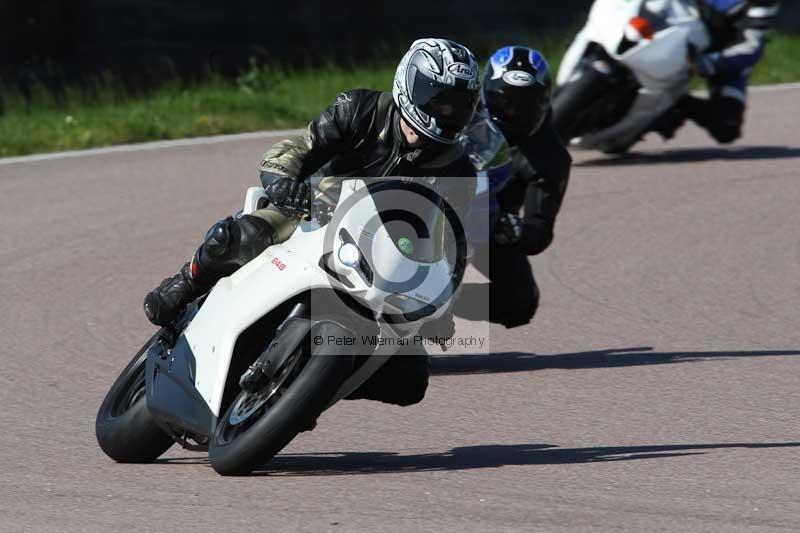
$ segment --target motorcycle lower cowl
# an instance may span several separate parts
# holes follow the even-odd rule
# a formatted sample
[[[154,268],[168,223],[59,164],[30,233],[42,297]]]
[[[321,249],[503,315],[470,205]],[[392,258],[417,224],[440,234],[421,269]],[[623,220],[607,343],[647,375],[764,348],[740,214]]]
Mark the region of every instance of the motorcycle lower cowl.
[[[216,417],[195,387],[195,377],[196,364],[194,355],[185,337],[181,336],[168,354],[159,342],[149,349],[147,358],[146,371],[147,406],[157,423],[173,434],[176,428],[188,431],[196,435],[209,436],[216,423]]]
[[[194,355],[185,337],[181,336],[167,355],[160,343],[155,345],[149,351],[147,361],[147,406],[158,424],[171,434],[175,434],[177,430],[182,430],[198,436],[207,437],[213,433],[217,420],[207,403],[195,387],[196,364]],[[300,342],[310,342],[309,333],[312,329],[325,338],[342,334],[341,326],[329,321],[313,321],[299,317],[288,319],[281,327],[275,338],[269,345],[268,351],[261,356],[268,358],[270,368],[281,368],[284,362],[294,351]],[[331,355],[352,355],[353,346],[328,347],[328,351],[337,352]]]

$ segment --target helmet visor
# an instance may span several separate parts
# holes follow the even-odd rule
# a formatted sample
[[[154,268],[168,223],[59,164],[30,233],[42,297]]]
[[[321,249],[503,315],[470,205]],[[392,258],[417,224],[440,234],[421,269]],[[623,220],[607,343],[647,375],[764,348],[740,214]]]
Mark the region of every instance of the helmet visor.
[[[527,135],[532,133],[539,128],[546,117],[550,104],[550,100],[546,93],[534,94],[527,92],[517,91],[507,90],[486,91],[485,96],[486,105],[493,120],[498,123],[504,131]]]
[[[419,103],[414,99],[419,110],[435,119],[437,125],[442,131],[442,135],[448,138],[453,138],[460,133],[471,120],[479,98],[479,90],[456,89],[451,86],[437,86],[438,90],[425,101]]]

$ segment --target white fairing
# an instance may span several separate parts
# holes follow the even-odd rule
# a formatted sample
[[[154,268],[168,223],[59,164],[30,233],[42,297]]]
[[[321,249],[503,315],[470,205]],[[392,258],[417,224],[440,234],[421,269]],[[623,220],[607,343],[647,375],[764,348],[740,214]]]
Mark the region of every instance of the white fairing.
[[[195,356],[196,366],[195,385],[213,413],[218,416],[228,370],[236,341],[240,333],[279,304],[308,289],[330,286],[326,273],[308,263],[298,254],[278,244],[270,248],[229,277],[219,281],[184,334]],[[318,239],[321,247],[321,235],[304,235],[310,239]],[[285,266],[282,271],[272,260],[280,261]]]
[[[392,291],[392,284],[405,281],[419,269],[420,263],[409,259],[399,251],[385,231],[376,231],[372,239],[374,246],[371,254],[375,261],[372,268],[388,281],[370,286],[355,269],[342,263],[338,253],[343,244],[337,233],[343,228],[357,239],[377,212],[370,195],[364,195],[344,213],[334,229],[329,225],[321,227],[316,220],[303,221],[289,240],[282,244],[272,246],[230,276],[218,282],[184,333],[195,358],[195,385],[214,415],[218,417],[228,371],[237,339],[244,330],[277,306],[295,296],[311,289],[336,287],[347,291],[371,309],[380,311],[385,305],[384,300]],[[451,268],[446,258],[426,265],[426,278],[405,294],[421,302],[431,302],[449,285]],[[332,251],[333,268],[354,286],[350,289],[331,279],[319,265],[324,251]],[[365,186],[362,180],[343,181],[339,204]],[[250,213],[256,209],[263,192],[262,188],[252,188],[247,195],[243,212]],[[392,329],[381,326],[382,336],[395,334]],[[445,312],[444,306],[430,317],[436,317]],[[402,334],[415,334],[418,325]]]
[[[556,78],[557,85],[563,85],[568,81],[575,71],[584,54],[589,43],[586,28],[583,28],[576,36],[562,59]]]
[[[578,73],[578,66],[589,44],[595,43],[601,46],[610,57],[629,68],[641,85],[640,98],[625,119],[611,128],[573,141],[573,146],[590,149],[604,149],[616,143],[624,145],[624,139],[634,139],[656,118],[671,107],[678,98],[687,91],[690,74],[688,56],[690,44],[701,51],[710,45],[710,37],[693,0],[597,0],[593,5],[586,25],[578,34],[564,57],[557,76],[557,83],[561,85],[574,81]],[[639,16],[649,19],[658,29],[651,39],[642,38],[638,43],[619,54],[620,45],[627,32],[631,35],[630,20]]]
[[[689,28],[683,27],[671,27],[657,33],[652,42],[637,46],[624,54],[619,60],[631,69],[643,85],[653,87],[661,85],[666,86],[679,82],[688,77],[688,65],[686,59]]]
[[[631,19],[637,15],[641,9],[645,0],[596,0],[592,6],[586,24],[573,41],[560,65],[557,77],[557,84],[561,85],[567,82],[574,72],[580,61],[588,45],[593,42],[601,45],[607,52],[613,56],[623,38],[625,29]]]

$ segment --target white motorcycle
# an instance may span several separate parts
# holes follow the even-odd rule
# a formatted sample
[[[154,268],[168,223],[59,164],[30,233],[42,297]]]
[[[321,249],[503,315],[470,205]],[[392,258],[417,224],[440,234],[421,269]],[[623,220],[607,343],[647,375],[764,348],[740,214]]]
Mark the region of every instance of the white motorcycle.
[[[97,415],[96,436],[103,451],[118,462],[152,462],[176,442],[191,450],[208,450],[211,466],[222,475],[247,473],[266,463],[300,432],[312,428],[322,411],[354,392],[393,355],[402,351],[424,354],[424,342],[418,334],[422,322],[442,316],[451,302],[455,265],[462,274],[466,253],[464,239],[447,239],[448,226],[460,231],[458,221],[452,221],[435,179],[386,178],[377,180],[345,179],[325,193],[338,202],[315,202],[313,215],[303,220],[288,241],[272,246],[230,276],[219,281],[209,293],[192,304],[174,326],[164,328],[143,347],[112,385]],[[240,378],[255,360],[262,372],[256,391],[240,387]],[[249,188],[243,213],[251,213],[265,203],[263,187]]]
[[[576,37],[564,57],[557,76],[557,87],[554,98],[554,125],[563,138],[576,148],[598,150],[608,153],[623,153],[639,140],[655,120],[671,109],[678,99],[688,91],[691,74],[689,57],[694,53],[700,53],[710,46],[710,35],[693,0],[595,0],[586,24]]]

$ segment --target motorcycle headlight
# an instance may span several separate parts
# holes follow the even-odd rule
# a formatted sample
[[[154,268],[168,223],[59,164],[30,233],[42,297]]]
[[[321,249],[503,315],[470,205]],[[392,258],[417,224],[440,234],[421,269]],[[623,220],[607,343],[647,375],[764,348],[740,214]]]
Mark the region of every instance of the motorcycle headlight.
[[[342,244],[339,250],[338,256],[341,262],[345,265],[356,270],[365,282],[371,286],[373,282],[374,274],[368,262],[350,234],[342,227],[339,234]]]
[[[345,243],[340,247],[338,255],[341,262],[345,265],[351,268],[355,268],[358,266],[361,259],[361,255],[360,251],[356,245],[351,243]]]

